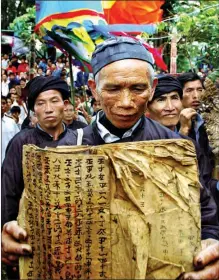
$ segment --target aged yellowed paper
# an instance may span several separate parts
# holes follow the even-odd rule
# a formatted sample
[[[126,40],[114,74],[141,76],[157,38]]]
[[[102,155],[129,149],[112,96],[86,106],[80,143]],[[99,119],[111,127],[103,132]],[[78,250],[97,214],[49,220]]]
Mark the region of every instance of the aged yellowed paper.
[[[33,257],[25,257],[20,259],[20,279],[152,279],[175,279],[183,272],[193,270],[192,262],[194,254],[200,249],[200,210],[199,199],[200,185],[198,180],[196,155],[192,142],[185,140],[160,140],[140,142],[114,144],[92,147],[64,147],[43,149],[30,145],[24,147],[23,156],[23,163],[25,188],[20,205],[19,224],[27,230],[29,236],[28,243],[33,247]]]

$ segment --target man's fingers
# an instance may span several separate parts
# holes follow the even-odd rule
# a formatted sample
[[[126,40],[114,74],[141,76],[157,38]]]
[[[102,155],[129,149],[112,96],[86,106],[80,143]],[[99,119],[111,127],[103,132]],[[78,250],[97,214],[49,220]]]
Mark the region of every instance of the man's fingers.
[[[188,116],[189,119],[191,119],[198,114],[195,112],[191,112]]]
[[[214,244],[210,245],[204,249],[199,253],[195,256],[194,261],[194,266],[198,269],[202,267],[203,267],[211,262],[216,260],[219,259],[219,241],[216,241]],[[219,264],[218,265],[219,267]]]
[[[186,114],[184,113],[181,114],[181,116],[188,120],[189,120],[193,119],[191,118],[197,115],[197,113],[195,112],[187,112]]]
[[[195,279],[199,280],[202,279],[202,280],[207,279],[215,280],[219,279],[219,260],[205,267],[203,270],[195,272],[186,273],[183,278],[184,280]]]
[[[20,244],[16,241],[10,239],[6,237],[7,238],[2,239],[2,253],[4,256],[4,253],[9,254],[28,255],[32,253],[31,246],[27,244]]]
[[[17,255],[9,254],[7,258],[9,261],[13,262],[18,263],[19,257]]]
[[[11,254],[26,255],[30,254],[32,251],[30,245],[26,244],[21,244],[17,241],[24,241],[27,236],[27,234],[25,230],[18,226],[17,222],[16,221],[12,221],[7,223],[3,226],[2,237],[2,257],[7,258],[7,254]]]
[[[11,261],[4,257],[2,257],[2,262],[5,264],[9,266],[16,266],[19,264],[15,261]]]
[[[4,232],[5,232],[10,235],[14,238],[18,240],[23,241],[27,238],[27,234],[25,230],[19,226],[18,227],[17,221],[13,221],[6,223],[3,227],[3,232],[2,234],[4,234]]]

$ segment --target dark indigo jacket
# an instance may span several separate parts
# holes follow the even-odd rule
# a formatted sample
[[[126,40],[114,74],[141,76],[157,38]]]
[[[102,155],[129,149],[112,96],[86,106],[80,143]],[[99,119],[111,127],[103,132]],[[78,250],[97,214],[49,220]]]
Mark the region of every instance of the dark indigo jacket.
[[[201,215],[202,239],[212,238],[219,240],[219,222],[216,203],[209,190],[205,187],[205,183],[201,173],[200,174],[199,178],[203,187],[201,190],[201,195],[200,199],[201,205]],[[115,142],[127,142],[140,141],[162,139],[168,139],[172,138],[174,139],[178,139],[182,138],[191,140],[192,139],[182,135],[177,134],[174,132],[154,121],[148,118],[144,117],[143,120],[130,137],[126,138],[120,140]],[[103,140],[100,136],[97,129],[96,122],[92,123],[94,124],[88,126],[83,129],[84,133],[82,145],[100,145],[105,144]],[[203,156],[195,144],[199,167],[200,170],[202,170],[203,160]],[[193,145],[195,143],[193,140]]]
[[[18,213],[19,203],[24,187],[23,177],[22,172],[22,153],[23,145],[29,144],[33,144],[37,146],[42,148],[46,147],[54,147],[66,145],[75,145],[76,143],[75,135],[73,134],[73,130],[67,129],[60,135],[58,140],[54,141],[52,137],[45,132],[41,130],[37,127],[32,129],[25,129],[16,134],[14,138],[10,142],[7,148],[6,156],[2,166],[2,187],[1,191],[2,203],[1,207],[2,211],[2,226],[7,222],[12,220],[16,220]]]

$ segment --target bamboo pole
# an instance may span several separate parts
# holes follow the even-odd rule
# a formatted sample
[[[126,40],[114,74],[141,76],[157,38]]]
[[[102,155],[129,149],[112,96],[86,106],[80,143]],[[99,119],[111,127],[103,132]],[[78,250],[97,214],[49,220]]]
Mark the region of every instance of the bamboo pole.
[[[71,101],[74,107],[75,107],[75,93],[74,80],[72,66],[72,56],[69,52],[69,57],[68,55],[69,60],[70,78],[70,85],[71,97]]]

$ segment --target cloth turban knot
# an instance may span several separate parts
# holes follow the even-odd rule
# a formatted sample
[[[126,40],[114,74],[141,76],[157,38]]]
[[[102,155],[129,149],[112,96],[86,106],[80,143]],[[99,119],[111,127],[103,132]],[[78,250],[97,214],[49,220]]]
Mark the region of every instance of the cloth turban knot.
[[[173,77],[169,75],[164,75],[159,77],[158,78],[158,83],[155,89],[154,95],[152,101],[157,98],[165,94],[167,94],[174,91],[178,92],[179,95],[182,100],[183,92],[182,87],[178,80]]]
[[[28,108],[29,110],[33,110],[36,99],[40,93],[44,92],[48,90],[56,90],[60,92],[64,101],[69,98],[70,94],[67,83],[64,81],[58,78],[52,76],[48,77],[38,76],[40,77],[36,77],[28,82],[27,85],[28,93],[29,91],[28,98]]]

